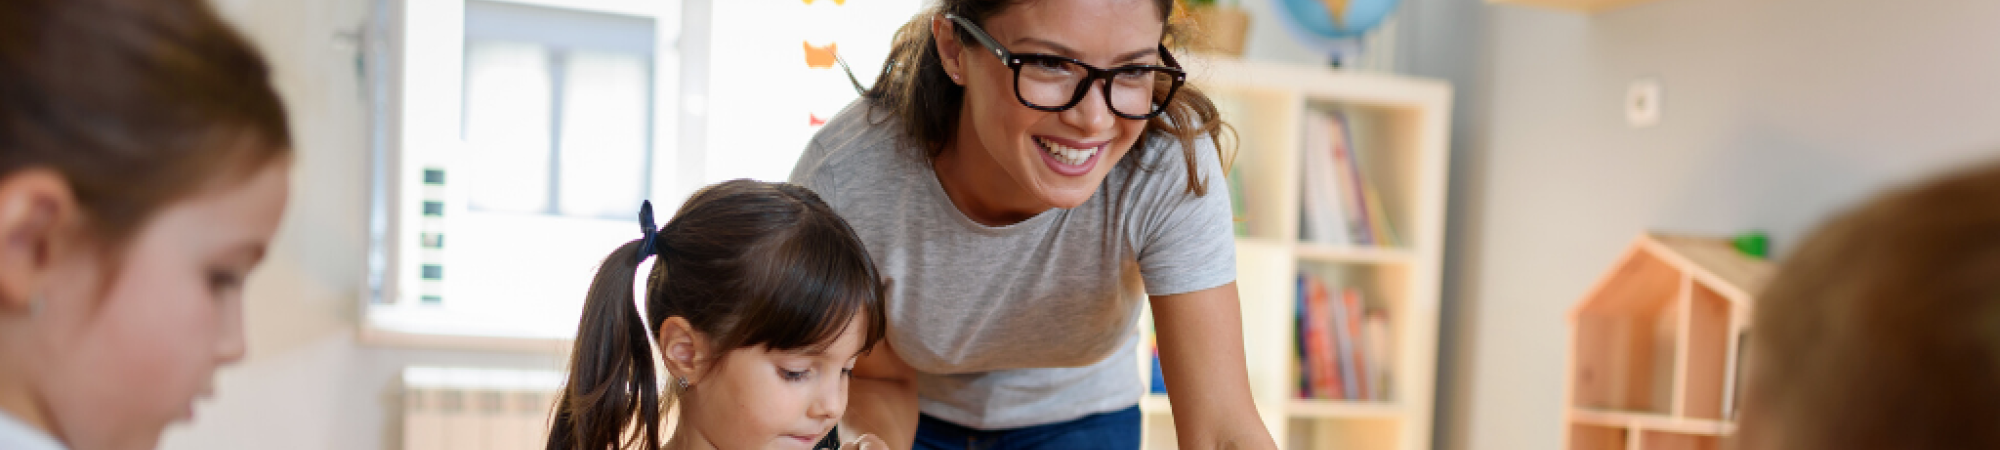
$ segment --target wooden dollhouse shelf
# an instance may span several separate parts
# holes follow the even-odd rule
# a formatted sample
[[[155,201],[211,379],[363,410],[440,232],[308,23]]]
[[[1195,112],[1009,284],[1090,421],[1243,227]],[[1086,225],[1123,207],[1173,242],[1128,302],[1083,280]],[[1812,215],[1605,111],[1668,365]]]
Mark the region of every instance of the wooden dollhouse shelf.
[[[1608,427],[1666,431],[1687,434],[1713,436],[1722,436],[1734,431],[1734,424],[1719,420],[1697,419],[1670,416],[1662,414],[1592,409],[1588,408],[1576,408],[1571,411],[1571,422]]]
[[[1775,269],[1770,263],[1740,253],[1726,240],[1648,233],[1636,240],[1614,266],[1571,312],[1572,334],[1568,373],[1565,449],[1574,450],[1711,450],[1719,448],[1723,437],[1735,431],[1732,421],[1741,383],[1740,359],[1752,313],[1752,299]]]

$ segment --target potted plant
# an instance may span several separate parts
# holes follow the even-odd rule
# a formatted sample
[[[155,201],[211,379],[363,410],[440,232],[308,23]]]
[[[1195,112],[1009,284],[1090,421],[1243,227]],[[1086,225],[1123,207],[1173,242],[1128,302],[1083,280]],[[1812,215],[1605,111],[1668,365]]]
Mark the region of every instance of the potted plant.
[[[1249,27],[1249,14],[1237,5],[1237,0],[1183,0],[1187,12],[1194,22],[1197,37],[1194,47],[1199,51],[1232,56],[1242,56]]]

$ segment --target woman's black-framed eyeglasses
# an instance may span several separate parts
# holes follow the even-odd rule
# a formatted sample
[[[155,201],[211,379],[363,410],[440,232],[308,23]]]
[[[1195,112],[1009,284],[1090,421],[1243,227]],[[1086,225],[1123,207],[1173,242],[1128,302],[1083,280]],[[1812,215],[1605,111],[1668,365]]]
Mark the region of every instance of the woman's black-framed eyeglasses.
[[[1103,95],[1112,113],[1121,118],[1136,120],[1150,119],[1162,113],[1173,96],[1185,81],[1186,76],[1177,62],[1163,45],[1158,49],[1165,65],[1129,65],[1106,69],[1101,69],[1072,58],[1046,54],[1019,54],[1010,52],[970,20],[947,12],[944,16],[980,44],[988,49],[1014,72],[1014,85],[1018,100],[1025,106],[1041,111],[1056,112],[1070,109],[1082,101],[1091,86],[1104,81]]]

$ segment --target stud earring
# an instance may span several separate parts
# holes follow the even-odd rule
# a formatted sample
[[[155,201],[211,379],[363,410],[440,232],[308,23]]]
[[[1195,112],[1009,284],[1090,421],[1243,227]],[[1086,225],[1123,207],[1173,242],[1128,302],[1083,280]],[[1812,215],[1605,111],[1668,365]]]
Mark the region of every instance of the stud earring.
[[[676,383],[678,387],[683,390],[689,388],[689,383],[686,377],[676,377]]]

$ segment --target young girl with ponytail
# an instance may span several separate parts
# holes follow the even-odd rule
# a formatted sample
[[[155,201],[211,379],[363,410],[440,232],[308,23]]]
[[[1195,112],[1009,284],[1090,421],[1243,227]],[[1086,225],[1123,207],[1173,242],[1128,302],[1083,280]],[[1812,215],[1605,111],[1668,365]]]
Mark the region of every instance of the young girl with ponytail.
[[[884,336],[883,285],[873,263],[853,230],[810,190],[790,184],[735,180],[707,187],[691,197],[666,225],[655,228],[650,202],[641,207],[642,236],[619,247],[604,260],[588,292],[565,387],[558,402],[548,449],[679,449],[818,448],[845,410],[848,375],[858,358]],[[657,258],[646,277],[643,308],[634,299],[634,276],[647,258]],[[662,414],[678,414],[670,437],[662,442]],[[666,380],[655,373],[654,346],[660,349]],[[847,448],[857,448],[872,437],[864,436]]]

